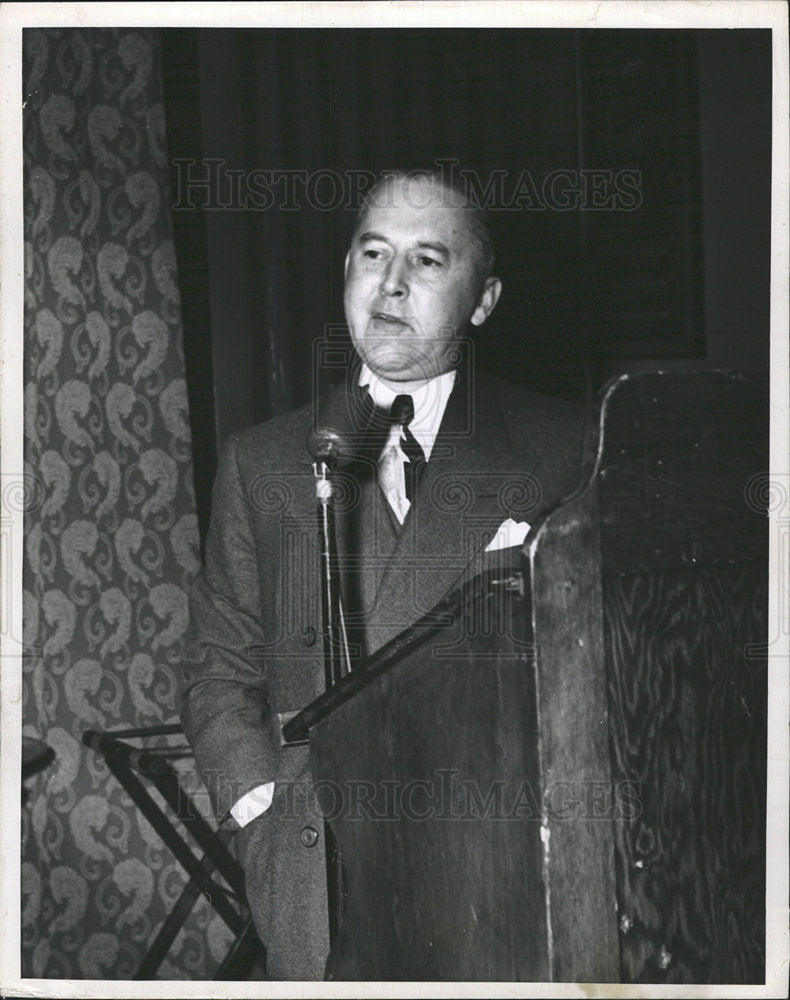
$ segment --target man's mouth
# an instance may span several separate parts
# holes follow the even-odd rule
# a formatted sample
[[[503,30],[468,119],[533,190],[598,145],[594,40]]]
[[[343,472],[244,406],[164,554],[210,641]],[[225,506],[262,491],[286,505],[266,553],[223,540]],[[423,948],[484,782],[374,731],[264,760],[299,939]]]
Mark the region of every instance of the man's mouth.
[[[402,317],[382,311],[377,311],[372,314],[372,318],[377,322],[389,325],[394,325],[407,326],[408,324]]]

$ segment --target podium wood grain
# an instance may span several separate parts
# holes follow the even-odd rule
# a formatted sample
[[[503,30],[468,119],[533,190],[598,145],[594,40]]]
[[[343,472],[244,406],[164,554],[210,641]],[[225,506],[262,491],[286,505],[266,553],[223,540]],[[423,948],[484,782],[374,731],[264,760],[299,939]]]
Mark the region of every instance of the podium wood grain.
[[[332,978],[412,980],[542,980],[548,976],[548,948],[542,865],[540,786],[533,665],[525,630],[524,602],[501,594],[492,599],[505,604],[485,625],[468,614],[459,618],[455,629],[420,647],[316,726],[311,734],[320,802],[326,809],[346,863],[348,890],[346,915],[330,960]]]

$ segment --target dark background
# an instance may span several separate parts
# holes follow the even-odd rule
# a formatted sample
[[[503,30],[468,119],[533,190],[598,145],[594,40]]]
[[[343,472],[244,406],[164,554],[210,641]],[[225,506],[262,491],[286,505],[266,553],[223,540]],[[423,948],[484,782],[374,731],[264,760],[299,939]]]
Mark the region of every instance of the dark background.
[[[335,210],[319,210],[298,186],[290,209],[282,185],[270,207],[244,198],[251,171],[380,171],[456,160],[485,183],[500,170],[505,203],[492,217],[503,294],[495,313],[476,335],[477,363],[501,376],[591,405],[600,386],[618,372],[643,368],[755,368],[767,365],[769,356],[771,51],[770,31],[448,29],[240,30],[164,30],[163,61],[174,222],[181,288],[199,517],[204,530],[218,446],[230,432],[307,401],[314,388],[314,344],[328,332],[343,346],[342,270],[356,205],[340,206],[327,182],[313,190]],[[639,203],[617,209],[620,172],[638,172]],[[568,208],[563,210],[546,186],[558,170],[567,172]],[[205,159],[220,160],[212,187],[184,183],[209,177]],[[524,174],[534,187],[508,207]],[[232,194],[228,171],[239,171],[241,198]]]

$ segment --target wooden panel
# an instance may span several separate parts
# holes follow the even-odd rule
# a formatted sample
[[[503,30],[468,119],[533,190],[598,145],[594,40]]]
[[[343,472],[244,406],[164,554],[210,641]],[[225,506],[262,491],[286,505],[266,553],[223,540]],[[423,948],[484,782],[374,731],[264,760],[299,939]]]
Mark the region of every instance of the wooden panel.
[[[623,980],[641,982],[762,982],[764,955],[766,724],[766,661],[746,655],[747,646],[763,643],[767,634],[767,516],[758,506],[755,476],[767,469],[767,385],[718,372],[692,376],[641,376],[617,385],[606,404],[603,447],[599,461],[605,639],[609,690],[613,780],[638,789],[636,815],[616,819],[616,849]]]
[[[767,633],[764,568],[753,563],[612,578],[605,586],[607,660],[610,668],[614,777],[638,788],[638,816],[617,823],[617,858],[622,937],[623,979],[635,982],[757,982],[763,979],[764,960],[766,696],[765,660],[747,660],[743,641],[760,641]]]
[[[768,387],[765,379],[728,373],[643,375],[618,381],[606,400],[604,441],[599,463],[603,574],[608,575],[687,565],[765,557],[767,523],[766,508],[758,503],[758,477],[768,475]]]
[[[540,788],[537,765],[537,727],[530,648],[518,640],[524,625],[500,627],[486,615],[487,603],[459,622],[456,631],[424,645],[368,685],[314,728],[311,735],[313,767],[319,796],[343,854],[348,883],[345,917],[327,967],[333,979],[541,981],[548,977],[548,953],[542,873]],[[524,616],[523,602],[513,599],[519,618]]]
[[[551,977],[552,981],[618,982],[619,966],[613,847],[613,814],[620,807],[614,796],[609,763],[606,687],[603,658],[601,598],[596,493],[594,483],[583,495],[560,508],[540,527],[530,547],[531,561],[534,641],[537,653],[537,701],[540,731],[541,784],[547,806],[544,817],[544,864],[549,898],[551,949]]]

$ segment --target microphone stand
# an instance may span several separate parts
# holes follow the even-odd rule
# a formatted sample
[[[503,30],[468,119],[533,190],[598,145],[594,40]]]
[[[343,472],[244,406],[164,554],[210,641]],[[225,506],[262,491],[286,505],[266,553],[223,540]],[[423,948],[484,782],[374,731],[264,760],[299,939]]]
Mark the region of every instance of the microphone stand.
[[[332,475],[337,463],[337,452],[334,442],[326,440],[319,449],[313,465],[316,482],[317,511],[321,553],[321,592],[323,623],[323,643],[325,670],[325,688],[332,689],[350,670],[350,659],[341,598],[335,530],[335,516]],[[324,825],[326,856],[330,947],[335,939],[343,916],[344,880],[341,855],[329,823],[325,818]]]
[[[321,588],[323,623],[323,642],[325,666],[325,687],[330,688],[337,684],[350,670],[350,662],[339,582],[338,563],[335,530],[335,518],[332,474],[335,464],[331,446],[318,455],[313,465],[316,482],[316,495],[321,554]]]

